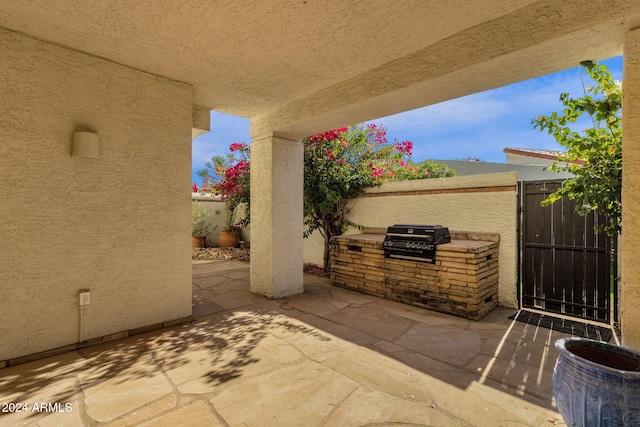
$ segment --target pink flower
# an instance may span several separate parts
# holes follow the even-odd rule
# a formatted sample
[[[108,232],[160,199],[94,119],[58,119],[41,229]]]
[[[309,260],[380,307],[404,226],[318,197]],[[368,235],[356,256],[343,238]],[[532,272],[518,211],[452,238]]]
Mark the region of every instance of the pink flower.
[[[334,150],[329,149],[325,149],[327,150],[324,150],[324,155],[328,157],[331,161],[335,159],[335,155],[333,151]]]
[[[310,136],[309,139],[312,142],[328,141],[332,141],[338,139],[342,133],[348,131],[349,127],[344,127],[336,129],[330,131],[318,134],[314,136]]]
[[[404,141],[396,143],[395,148],[396,150],[409,156],[413,155],[412,154],[413,143],[410,141]]]
[[[384,176],[385,172],[385,169],[383,168],[379,168],[372,163],[369,163],[369,167],[372,171],[372,172],[371,176],[374,178],[378,178]]]
[[[247,149],[247,145],[243,143],[232,143],[230,146],[230,151],[233,152],[245,149],[246,147]]]

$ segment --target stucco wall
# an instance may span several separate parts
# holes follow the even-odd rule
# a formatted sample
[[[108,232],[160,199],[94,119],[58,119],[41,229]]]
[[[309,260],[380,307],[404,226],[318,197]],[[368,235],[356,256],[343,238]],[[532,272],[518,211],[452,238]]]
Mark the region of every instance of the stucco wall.
[[[191,315],[190,211],[191,137],[191,87],[8,32],[0,30],[0,221],[0,360],[21,356],[74,343],[79,340],[78,290],[90,288],[91,301],[85,312],[85,340],[125,330],[154,324]],[[78,158],[70,155],[73,130],[94,129],[100,137],[101,159]]]
[[[192,193],[192,205],[198,203],[206,209],[210,216],[206,218],[206,223],[209,227],[206,242],[207,247],[212,247],[217,246],[220,232],[224,230],[227,220],[225,203],[218,197],[204,196],[200,195],[197,193]],[[241,237],[244,242],[250,242],[250,226],[241,231]],[[244,212],[241,206],[236,215],[236,223],[240,220],[244,218]]]
[[[517,172],[506,172],[493,174],[386,183],[379,187],[368,190],[366,197],[360,197],[351,204],[352,209],[349,219],[358,224],[369,227],[387,227],[396,223],[440,224],[456,231],[494,232],[500,234],[499,265],[499,288],[498,292],[499,304],[506,307],[517,307],[517,196],[516,192]],[[305,263],[322,265],[323,239],[316,231],[305,243],[304,251]],[[348,233],[359,233],[357,229],[351,229]]]
[[[458,161],[451,160],[436,160],[436,162],[444,164],[452,168],[456,171],[458,176],[463,176],[483,174],[509,172],[513,171],[518,173],[518,181],[543,180],[554,180],[570,178],[575,175],[567,172],[557,172],[547,169],[548,165],[515,164],[507,163],[481,162]]]

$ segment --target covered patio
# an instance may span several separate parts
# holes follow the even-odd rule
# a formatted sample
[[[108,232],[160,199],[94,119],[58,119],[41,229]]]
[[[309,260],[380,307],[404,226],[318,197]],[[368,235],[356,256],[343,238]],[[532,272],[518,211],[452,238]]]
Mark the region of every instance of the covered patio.
[[[546,426],[555,417],[549,383],[558,335],[506,320],[516,309],[516,299],[497,301],[504,308],[475,323],[340,291],[303,274],[303,153],[300,139],[326,130],[389,115],[576,66],[579,62],[624,54],[623,215],[620,298],[622,344],[640,351],[640,265],[637,261],[640,236],[640,4],[634,0],[482,0],[320,2],[313,0],[116,2],[60,0],[0,1],[0,379],[2,403],[71,403],[74,411],[44,414],[35,412],[2,415],[0,421],[59,425],[98,422],[175,424],[174,420],[225,424],[357,425],[382,420],[421,424],[468,425],[524,424]],[[251,119],[251,265],[208,272],[203,265],[192,270],[189,241],[191,138],[208,130],[211,109]],[[91,150],[75,150],[76,133],[91,143]],[[192,285],[203,300],[192,307]],[[501,239],[501,245],[516,245],[516,237]],[[517,259],[499,259],[515,266]]]
[[[0,425],[136,425],[355,426],[381,424],[464,426],[509,425],[545,426],[564,425],[554,406],[550,378],[557,353],[552,343],[566,335],[507,319],[515,310],[499,309],[477,322],[408,306],[329,286],[328,279],[305,274],[305,293],[273,301],[249,291],[249,265],[238,261],[196,262],[193,267],[193,299],[195,320],[192,324],[144,334],[0,370],[1,401],[27,404],[28,411],[0,415]],[[32,409],[41,402],[61,404],[51,412]]]

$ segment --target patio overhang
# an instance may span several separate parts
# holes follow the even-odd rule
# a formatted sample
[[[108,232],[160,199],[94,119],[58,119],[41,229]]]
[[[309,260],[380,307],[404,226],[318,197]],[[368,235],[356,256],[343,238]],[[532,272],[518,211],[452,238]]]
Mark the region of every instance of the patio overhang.
[[[193,106],[192,117],[192,139],[197,137],[210,131],[210,112],[208,108],[197,106]]]
[[[274,130],[280,136],[291,139],[299,139],[323,129],[328,129],[382,117],[525,80],[572,67],[587,59],[596,60],[622,55],[624,32],[640,24],[640,10],[631,15],[629,6],[621,3],[617,5],[582,2],[567,3],[535,2],[524,7],[451,35],[421,49],[300,98],[253,118],[251,132],[254,137]]]

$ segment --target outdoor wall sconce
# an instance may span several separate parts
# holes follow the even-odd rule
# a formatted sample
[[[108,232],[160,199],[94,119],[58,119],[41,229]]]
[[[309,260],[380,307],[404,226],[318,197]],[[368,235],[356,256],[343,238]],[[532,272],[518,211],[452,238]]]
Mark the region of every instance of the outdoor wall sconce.
[[[89,131],[77,131],[73,132],[72,145],[72,156],[77,157],[92,158],[96,159],[100,158],[100,141],[97,133]]]

